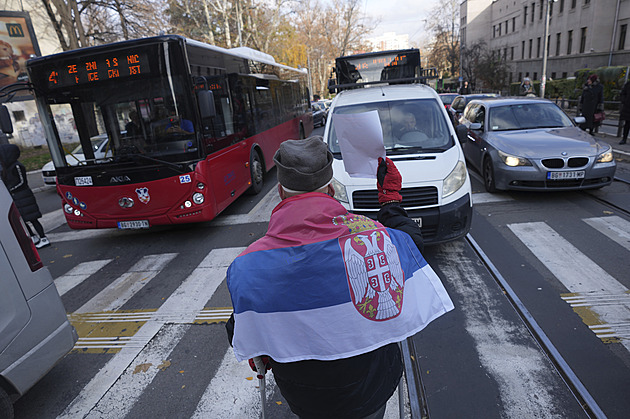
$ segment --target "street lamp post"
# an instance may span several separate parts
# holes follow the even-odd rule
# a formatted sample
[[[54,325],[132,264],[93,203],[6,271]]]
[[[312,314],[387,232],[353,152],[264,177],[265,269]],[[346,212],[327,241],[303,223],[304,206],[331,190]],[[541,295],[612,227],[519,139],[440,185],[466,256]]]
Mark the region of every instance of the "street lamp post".
[[[549,44],[549,33],[550,13],[551,3],[558,0],[547,0],[546,21],[545,23],[544,40],[543,63],[542,74],[540,93],[540,97],[544,98],[547,76],[546,78],[547,64]]]

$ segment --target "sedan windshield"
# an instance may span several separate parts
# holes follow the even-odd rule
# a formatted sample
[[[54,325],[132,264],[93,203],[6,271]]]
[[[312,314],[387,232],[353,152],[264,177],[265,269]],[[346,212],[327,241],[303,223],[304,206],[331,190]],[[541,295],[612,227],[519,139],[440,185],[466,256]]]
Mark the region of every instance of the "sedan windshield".
[[[334,108],[333,121],[328,138],[329,147],[333,153],[341,153],[334,122],[337,115],[362,114],[377,111],[382,131],[385,148],[388,155],[430,152],[439,152],[449,149],[453,143],[447,123],[447,119],[443,115],[443,105],[435,99],[415,99],[407,100],[382,102],[338,107]]]
[[[491,131],[501,131],[527,129],[569,127],[573,126],[572,121],[559,107],[552,103],[529,103],[527,104],[516,104],[490,108],[489,115],[489,126]]]

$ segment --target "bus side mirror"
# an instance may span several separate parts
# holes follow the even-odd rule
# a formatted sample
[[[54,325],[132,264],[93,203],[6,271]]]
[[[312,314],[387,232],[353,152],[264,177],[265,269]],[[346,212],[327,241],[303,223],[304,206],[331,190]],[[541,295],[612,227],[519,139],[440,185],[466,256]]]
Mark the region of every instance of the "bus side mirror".
[[[216,116],[216,111],[213,92],[209,90],[198,90],[197,93],[198,106],[200,111],[201,117],[203,119],[211,117]]]
[[[13,132],[13,128],[12,123],[8,109],[5,105],[1,105],[0,108],[0,129],[6,134],[12,134]]]

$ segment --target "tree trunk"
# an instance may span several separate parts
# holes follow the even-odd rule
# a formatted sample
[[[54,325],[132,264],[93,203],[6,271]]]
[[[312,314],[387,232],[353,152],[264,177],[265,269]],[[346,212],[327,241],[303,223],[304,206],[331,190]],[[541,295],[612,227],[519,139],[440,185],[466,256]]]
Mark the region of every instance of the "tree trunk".
[[[41,0],[46,10],[48,16],[51,22],[56,33],[63,51],[66,51],[70,49],[62,30],[61,23],[57,19],[52,8],[49,0]]]
[[[213,45],[215,44],[214,34],[212,30],[212,22],[208,5],[208,0],[203,0],[204,11],[206,20],[207,28],[206,36],[207,38],[209,43]]]
[[[74,18],[74,23],[77,29],[78,34],[81,47],[86,47],[89,45],[88,43],[80,16],[76,0],[68,0],[71,9],[74,13],[73,20]]]

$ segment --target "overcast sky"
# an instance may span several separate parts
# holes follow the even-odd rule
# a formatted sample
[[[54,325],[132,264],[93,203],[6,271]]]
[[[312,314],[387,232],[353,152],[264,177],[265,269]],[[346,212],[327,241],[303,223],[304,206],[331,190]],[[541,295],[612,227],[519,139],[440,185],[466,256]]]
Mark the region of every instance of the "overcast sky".
[[[438,0],[364,0],[364,9],[366,13],[374,18],[380,18],[381,22],[371,36],[379,36],[386,32],[396,32],[396,34],[408,34],[410,38],[410,43],[414,43],[418,44],[427,37],[424,30],[424,25],[423,21],[430,10],[436,6]]]

